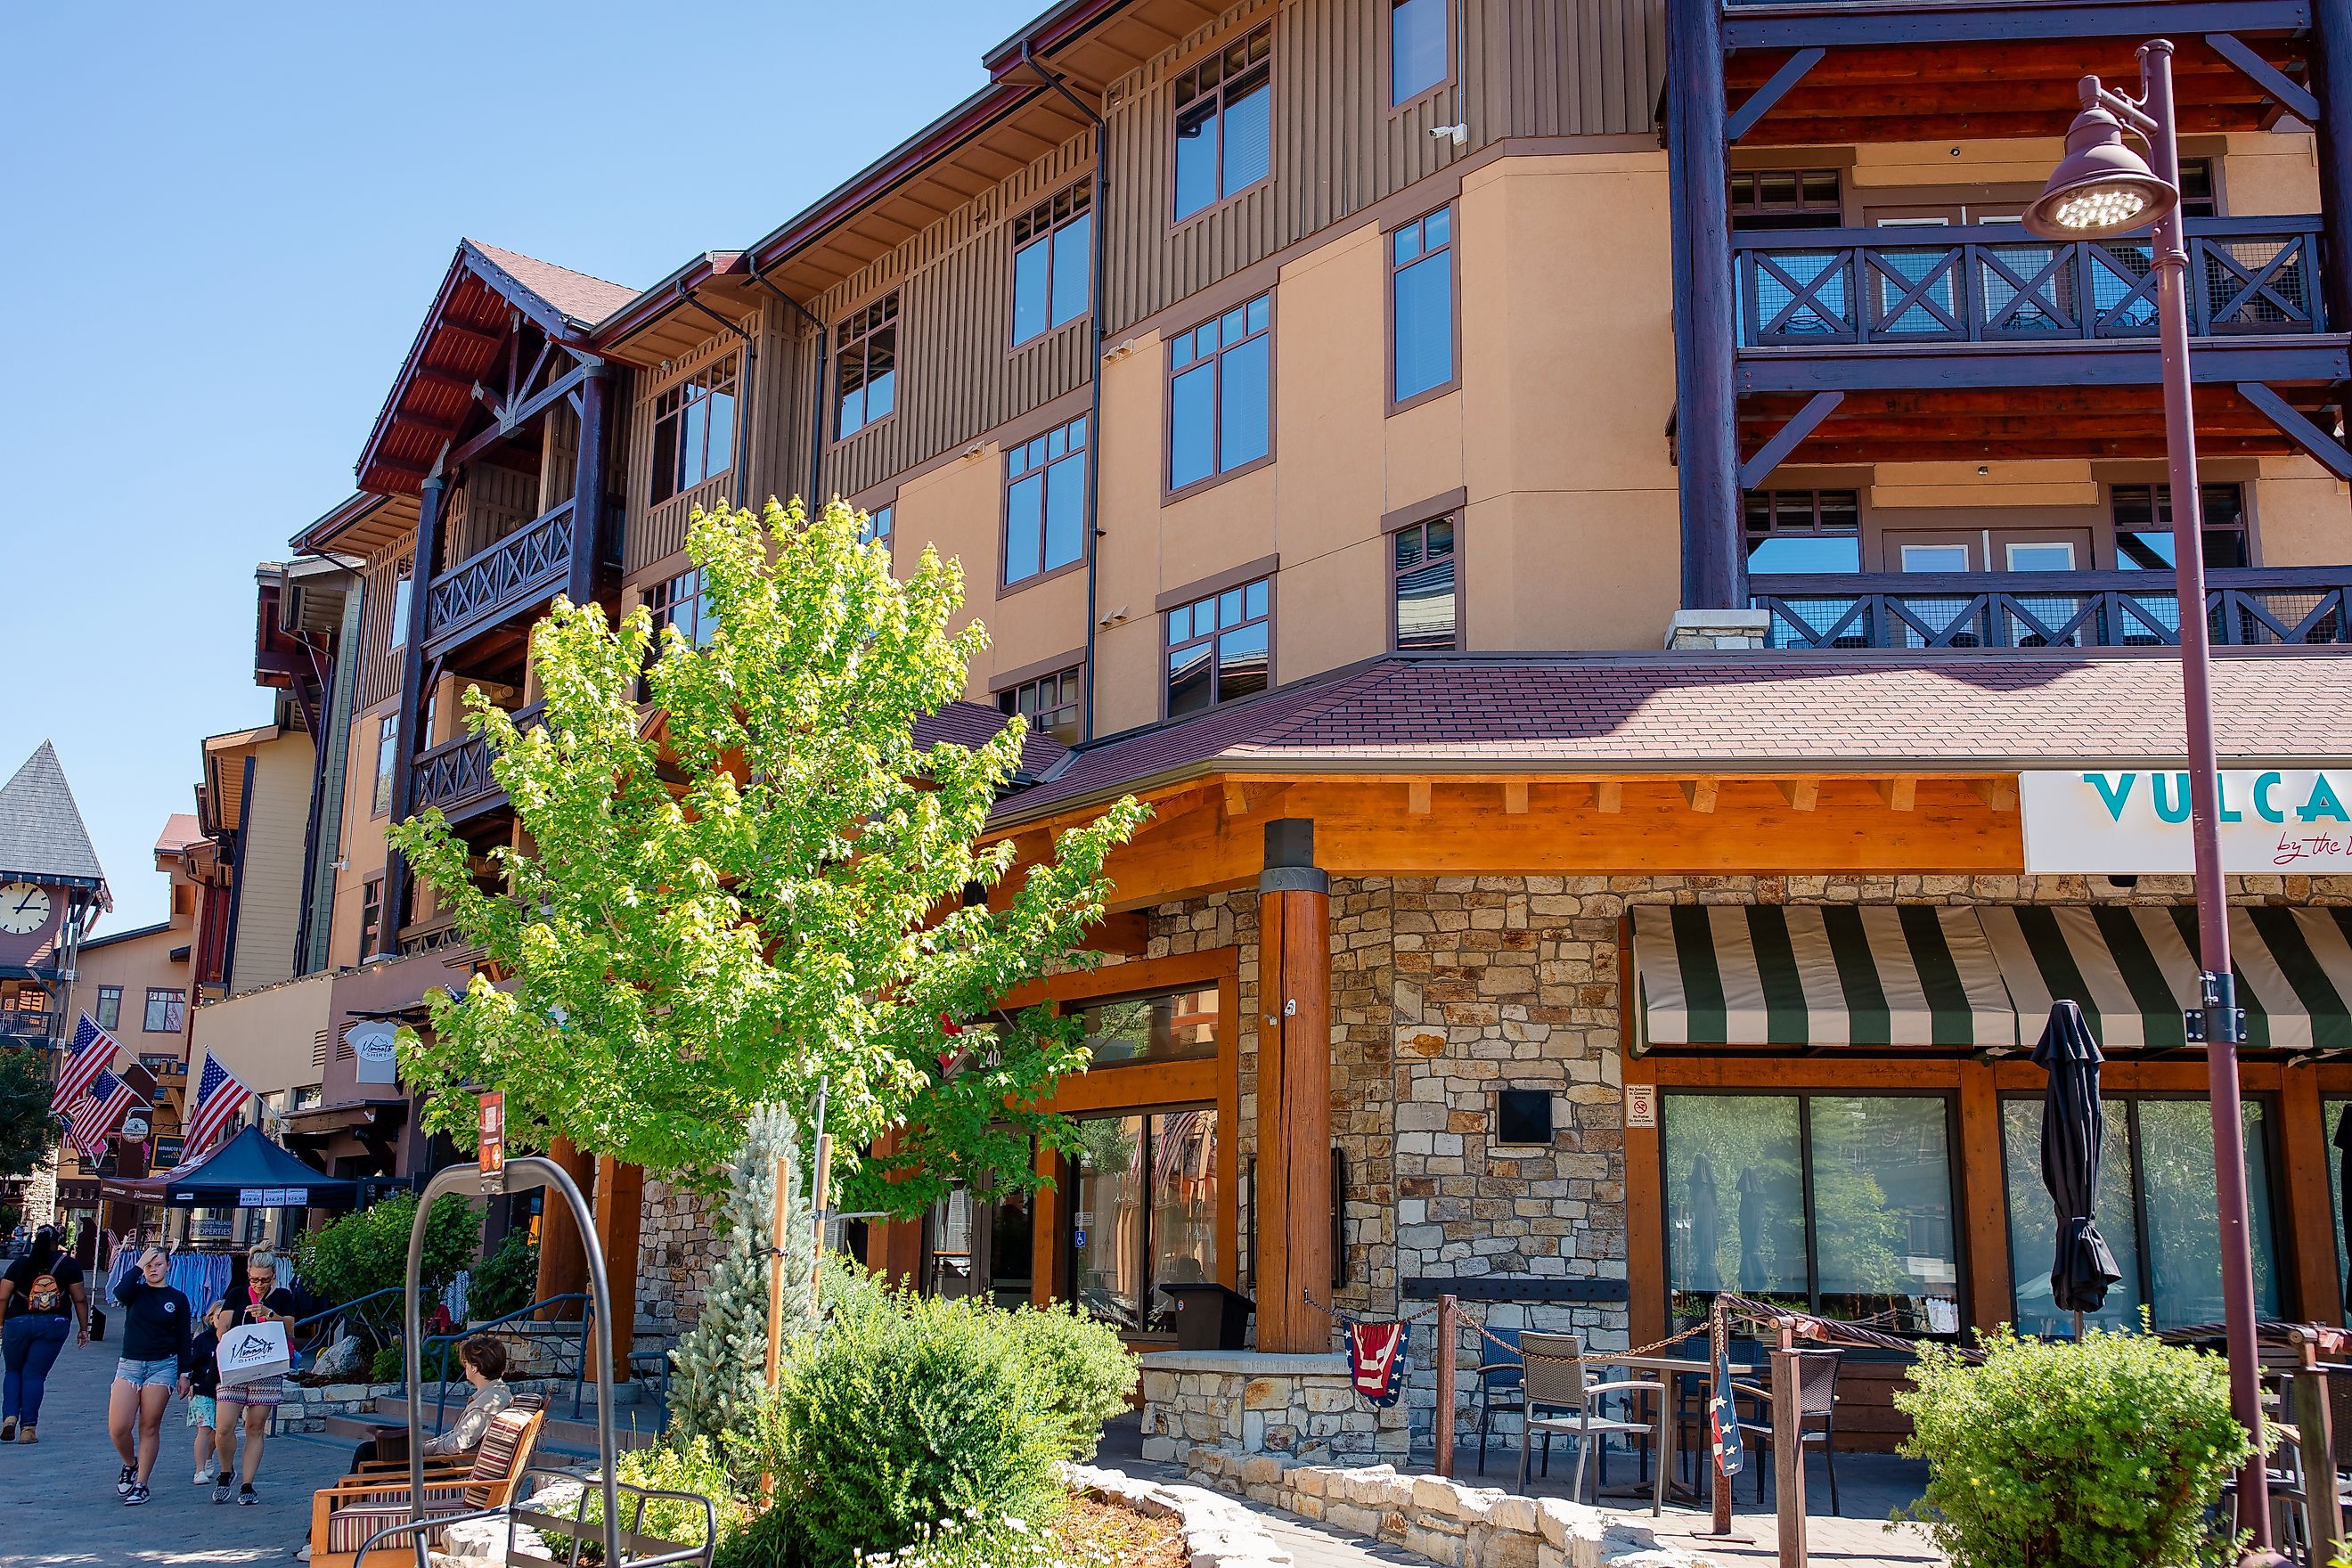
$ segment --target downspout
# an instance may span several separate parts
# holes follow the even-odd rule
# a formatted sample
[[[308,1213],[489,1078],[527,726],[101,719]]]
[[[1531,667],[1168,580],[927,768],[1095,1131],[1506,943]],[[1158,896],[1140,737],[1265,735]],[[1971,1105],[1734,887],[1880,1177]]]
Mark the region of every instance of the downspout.
[[[1108,129],[1102,115],[1076,95],[1063,79],[1034,57],[1031,37],[1022,39],[1021,59],[1094,127],[1094,163],[1089,216],[1093,230],[1091,293],[1093,351],[1089,365],[1091,391],[1086,502],[1087,552],[1084,649],[1081,677],[1081,741],[1092,739],[1095,733],[1097,642],[1099,541],[1105,536],[1099,522],[1098,501],[1105,441],[1101,426],[1103,361],[1107,337],[1106,266],[1108,230],[1106,216]]]
[[[739,384],[742,389],[739,401],[735,437],[733,503],[740,510],[745,504],[746,485],[749,465],[749,441],[756,384],[757,348],[754,335],[697,299],[682,279],[677,286],[677,296],[680,302],[700,311],[743,342],[744,371]]]
[[[803,499],[805,506],[812,513],[823,504],[817,493],[821,483],[824,440],[826,329],[807,309],[773,283],[760,270],[755,253],[746,252],[746,266],[754,280],[805,321],[814,332],[813,353],[814,368],[810,432],[810,448],[807,482]]]
[[[256,757],[249,752],[244,761],[238,816],[240,821],[236,831],[225,939],[221,950],[221,986],[224,998],[234,994],[234,977],[245,876],[246,847],[250,837]]]

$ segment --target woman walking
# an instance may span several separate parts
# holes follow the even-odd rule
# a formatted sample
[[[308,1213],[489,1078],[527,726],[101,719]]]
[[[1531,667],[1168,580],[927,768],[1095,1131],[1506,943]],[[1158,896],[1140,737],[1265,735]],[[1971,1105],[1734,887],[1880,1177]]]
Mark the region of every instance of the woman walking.
[[[250,1506],[259,1501],[255,1489],[270,1423],[282,1396],[282,1376],[272,1376],[242,1384],[220,1384],[216,1396],[218,1423],[215,1445],[223,1465],[213,1492],[213,1502],[226,1503],[234,1490],[239,1505]],[[299,1314],[294,1296],[276,1283],[276,1258],[268,1248],[257,1248],[248,1256],[245,1282],[230,1284],[219,1305],[236,1315],[232,1326],[278,1320],[292,1322]],[[236,1425],[243,1426],[241,1446]]]
[[[170,1258],[162,1247],[149,1247],[141,1256],[137,1273],[126,1279],[114,1293],[124,1315],[121,1356],[109,1398],[109,1434],[124,1463],[116,1487],[126,1506],[139,1506],[150,1500],[149,1479],[157,1459],[163,1415],[174,1391],[184,1396],[188,1393],[193,1364],[190,1305],[183,1292],[169,1284]]]
[[[70,1253],[63,1251],[57,1227],[45,1225],[36,1233],[26,1254],[14,1261],[0,1278],[0,1365],[5,1365],[5,1377],[0,1377],[0,1442],[34,1443],[47,1377],[72,1328],[77,1346],[88,1344],[88,1291],[82,1270]]]

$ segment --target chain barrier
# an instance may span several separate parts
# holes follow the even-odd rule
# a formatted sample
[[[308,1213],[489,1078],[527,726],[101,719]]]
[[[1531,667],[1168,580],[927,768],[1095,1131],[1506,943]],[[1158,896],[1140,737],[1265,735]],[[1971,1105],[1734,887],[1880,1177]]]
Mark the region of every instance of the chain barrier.
[[[1441,1302],[1402,1318],[1369,1319],[1353,1314],[1331,1305],[1316,1300],[1307,1290],[1301,1289],[1302,1302],[1343,1326],[1368,1323],[1412,1323],[1430,1319],[1441,1311]],[[1702,1323],[1645,1346],[1621,1352],[1591,1352],[1589,1360],[1606,1363],[1612,1355],[1650,1356],[1706,1331],[1709,1325]],[[1521,1347],[1495,1334],[1482,1323],[1467,1318],[1462,1319],[1481,1339],[1517,1358]]]

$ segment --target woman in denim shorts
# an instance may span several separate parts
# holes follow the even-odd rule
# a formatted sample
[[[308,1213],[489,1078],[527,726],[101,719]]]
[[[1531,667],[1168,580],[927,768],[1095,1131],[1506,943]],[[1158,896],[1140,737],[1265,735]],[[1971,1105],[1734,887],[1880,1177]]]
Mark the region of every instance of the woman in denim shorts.
[[[191,1310],[184,1294],[168,1284],[171,1260],[161,1247],[151,1247],[142,1254],[137,1273],[116,1289],[116,1299],[124,1314],[121,1352],[109,1402],[109,1433],[123,1463],[116,1489],[126,1505],[137,1506],[149,1500],[148,1480],[157,1458],[163,1415],[174,1391],[186,1395],[192,1366]]]

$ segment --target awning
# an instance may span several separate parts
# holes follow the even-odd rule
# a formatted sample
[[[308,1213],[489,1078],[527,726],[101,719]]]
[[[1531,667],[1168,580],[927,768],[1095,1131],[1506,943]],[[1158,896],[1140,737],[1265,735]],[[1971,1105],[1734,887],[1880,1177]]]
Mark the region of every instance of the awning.
[[[1641,1045],[1832,1046],[2011,1049],[2019,1043],[2016,1013],[1974,909],[1916,905],[1796,905],[1635,906],[1632,914]]]

